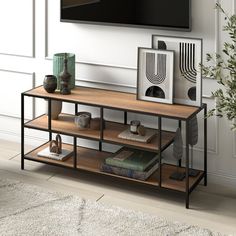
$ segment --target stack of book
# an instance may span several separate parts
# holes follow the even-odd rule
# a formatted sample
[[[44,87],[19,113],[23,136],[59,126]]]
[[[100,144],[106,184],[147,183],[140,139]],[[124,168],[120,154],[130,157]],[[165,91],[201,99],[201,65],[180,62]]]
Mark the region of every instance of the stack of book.
[[[158,163],[158,156],[156,153],[127,148],[125,146],[115,153],[110,157],[106,158],[104,163],[100,166],[102,171],[118,175],[132,178],[141,180],[145,180],[149,178],[158,168],[159,164]]]

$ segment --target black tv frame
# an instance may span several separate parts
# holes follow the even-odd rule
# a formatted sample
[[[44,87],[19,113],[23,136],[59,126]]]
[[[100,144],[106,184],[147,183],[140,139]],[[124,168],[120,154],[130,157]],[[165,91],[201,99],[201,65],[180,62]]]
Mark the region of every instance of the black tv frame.
[[[104,22],[86,21],[76,20],[62,19],[62,1],[64,0],[60,0],[60,22],[75,23],[87,24],[92,25],[97,25],[112,26],[129,27],[138,28],[157,29],[163,30],[178,31],[191,32],[192,30],[192,0],[189,0],[189,10],[188,8],[189,14],[189,28],[173,27],[158,26],[138,25],[130,24],[112,23]]]

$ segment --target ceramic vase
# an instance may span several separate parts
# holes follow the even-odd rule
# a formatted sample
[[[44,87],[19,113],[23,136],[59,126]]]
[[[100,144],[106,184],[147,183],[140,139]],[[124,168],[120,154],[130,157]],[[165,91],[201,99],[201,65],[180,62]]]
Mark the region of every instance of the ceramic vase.
[[[43,86],[45,90],[49,93],[53,93],[56,90],[57,86],[57,77],[53,75],[46,75],[44,79]]]
[[[64,95],[68,95],[71,94],[70,83],[71,78],[71,74],[68,71],[68,62],[67,55],[65,52],[64,59],[64,66],[63,70],[60,74],[59,77],[61,85],[60,92],[60,93]]]
[[[52,100],[51,103],[51,119],[53,120],[57,120],[60,113],[61,113],[62,109],[62,101],[60,101]],[[48,100],[46,100],[46,112],[45,112],[48,117]]]
[[[60,90],[61,88],[61,82],[59,77],[61,72],[62,72],[64,67],[64,63],[65,53],[56,53],[58,54],[54,54],[53,59],[53,75],[54,75],[58,78],[57,85],[57,90]],[[75,88],[75,54],[70,53],[66,53],[67,55],[68,62],[67,63],[68,72],[69,72],[71,76],[69,84],[69,89],[71,89]]]

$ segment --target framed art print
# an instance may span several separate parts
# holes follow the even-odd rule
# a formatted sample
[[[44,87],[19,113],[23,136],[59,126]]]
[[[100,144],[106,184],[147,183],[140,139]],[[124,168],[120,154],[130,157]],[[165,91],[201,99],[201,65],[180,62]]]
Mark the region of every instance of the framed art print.
[[[173,51],[161,50],[152,49],[144,48],[138,48],[138,68],[137,95],[137,99],[142,100],[156,102],[173,104],[173,73],[174,65],[173,61],[174,59],[174,55]]]
[[[175,60],[174,69],[174,103],[189,105],[194,106],[202,106],[202,75],[200,67],[202,60],[202,39],[185,38],[165,36],[153,35],[152,38],[152,48],[160,50],[174,50],[174,62]]]

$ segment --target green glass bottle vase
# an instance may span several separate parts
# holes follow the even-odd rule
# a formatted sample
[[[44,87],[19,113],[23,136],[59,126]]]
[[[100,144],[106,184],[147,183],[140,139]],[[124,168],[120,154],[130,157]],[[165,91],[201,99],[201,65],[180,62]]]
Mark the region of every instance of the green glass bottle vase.
[[[61,88],[60,74],[63,70],[64,66],[64,59],[65,53],[56,53],[58,54],[54,54],[53,59],[53,75],[55,75],[56,76],[58,80],[57,85],[57,90],[60,90]],[[67,63],[68,72],[71,74],[71,78],[69,84],[69,89],[71,89],[75,88],[75,54],[70,53],[66,53],[67,55],[68,62]]]

